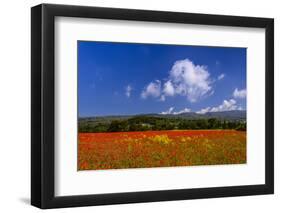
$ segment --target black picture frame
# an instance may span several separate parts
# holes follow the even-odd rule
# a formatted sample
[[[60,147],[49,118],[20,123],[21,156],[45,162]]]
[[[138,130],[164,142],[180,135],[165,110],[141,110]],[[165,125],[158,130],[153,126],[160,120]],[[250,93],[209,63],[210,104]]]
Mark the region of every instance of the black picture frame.
[[[274,20],[269,18],[262,18],[231,16],[186,13],[122,9],[95,7],[42,4],[31,8],[31,124],[31,204],[42,209],[52,208],[84,206],[114,204],[148,202],[176,200],[204,198],[215,198],[220,197],[270,194],[274,193]],[[186,189],[121,193],[64,196],[56,197],[54,194],[55,185],[54,154],[55,111],[54,58],[54,21],[57,16],[109,19],[154,22],[191,24],[244,27],[259,28],[264,28],[266,33],[265,64],[266,105],[265,116],[266,123],[265,133],[265,184],[257,185],[235,186],[216,187],[210,188]]]

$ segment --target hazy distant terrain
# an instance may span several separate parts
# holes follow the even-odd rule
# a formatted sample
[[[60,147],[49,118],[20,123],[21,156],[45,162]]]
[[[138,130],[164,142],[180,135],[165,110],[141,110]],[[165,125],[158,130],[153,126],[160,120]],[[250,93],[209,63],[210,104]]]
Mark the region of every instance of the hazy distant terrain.
[[[134,131],[161,130],[203,129],[231,129],[246,130],[246,111],[236,110],[231,111],[217,112],[209,112],[204,114],[200,114],[192,112],[177,114],[169,114],[165,115],[161,114],[150,114],[128,115],[103,116],[79,118],[79,132],[111,132]]]

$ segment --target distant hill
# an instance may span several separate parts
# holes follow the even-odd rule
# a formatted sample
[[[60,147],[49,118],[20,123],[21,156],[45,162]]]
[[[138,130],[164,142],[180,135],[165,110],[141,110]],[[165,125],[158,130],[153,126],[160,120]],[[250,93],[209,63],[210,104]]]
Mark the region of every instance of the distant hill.
[[[215,118],[221,120],[246,120],[246,111],[244,110],[234,110],[232,111],[212,112],[208,112],[204,114],[200,114],[192,112],[188,113],[183,113],[175,116],[180,116],[181,118],[192,119],[204,119]]]
[[[98,121],[103,122],[115,120],[123,120],[132,118],[138,116],[152,117],[165,118],[178,118],[190,120],[202,119],[206,119],[215,118],[219,120],[227,120],[231,121],[242,120],[246,120],[246,111],[244,110],[234,110],[230,111],[212,112],[208,112],[204,114],[199,114],[194,112],[190,112],[178,114],[158,114],[154,113],[148,114],[126,115],[117,115],[101,116],[85,117],[79,118],[79,120],[88,121],[95,120],[97,123]]]
[[[246,111],[226,111],[224,112],[209,112],[204,114],[200,114],[192,112],[186,113],[176,114],[149,114],[127,115],[118,115],[89,117],[79,118],[78,126],[79,128],[79,132],[104,132],[137,131],[160,130],[176,130],[199,129],[232,129],[246,131]]]

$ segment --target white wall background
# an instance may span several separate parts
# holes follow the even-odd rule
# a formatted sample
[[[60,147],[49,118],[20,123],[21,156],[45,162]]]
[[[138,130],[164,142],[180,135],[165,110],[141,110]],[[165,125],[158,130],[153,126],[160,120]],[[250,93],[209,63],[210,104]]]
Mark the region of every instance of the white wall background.
[[[30,189],[30,7],[43,2],[35,0],[23,1],[19,0],[1,1],[0,23],[1,29],[0,38],[0,71],[1,75],[0,80],[0,124],[1,134],[0,163],[1,167],[0,182],[0,212],[39,212],[40,210],[29,205]],[[44,3],[70,4],[95,6],[116,7],[157,10],[165,10],[186,12],[235,15],[269,17],[275,18],[275,130],[275,195],[255,196],[230,198],[208,199],[138,204],[115,205],[107,206],[49,210],[53,212],[124,212],[187,212],[236,212],[278,212],[281,208],[281,140],[281,100],[281,75],[278,71],[281,67],[279,59],[281,52],[280,40],[281,36],[281,15],[280,11],[281,5],[278,0],[255,1],[235,0],[230,1],[220,0],[205,1],[201,0],[175,0],[171,1],[157,0],[122,0],[117,1],[111,0],[104,1],[100,0],[55,0],[51,1],[45,0]]]

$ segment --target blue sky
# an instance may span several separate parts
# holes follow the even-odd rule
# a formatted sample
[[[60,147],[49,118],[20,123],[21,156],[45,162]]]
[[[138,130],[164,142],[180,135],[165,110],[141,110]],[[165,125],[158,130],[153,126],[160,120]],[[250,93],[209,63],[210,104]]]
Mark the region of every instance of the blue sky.
[[[78,104],[80,117],[91,116],[135,114],[150,113],[175,114],[190,111],[200,113],[234,110],[246,110],[246,48],[235,48],[215,47],[150,44],[121,43],[105,42],[78,41]]]

